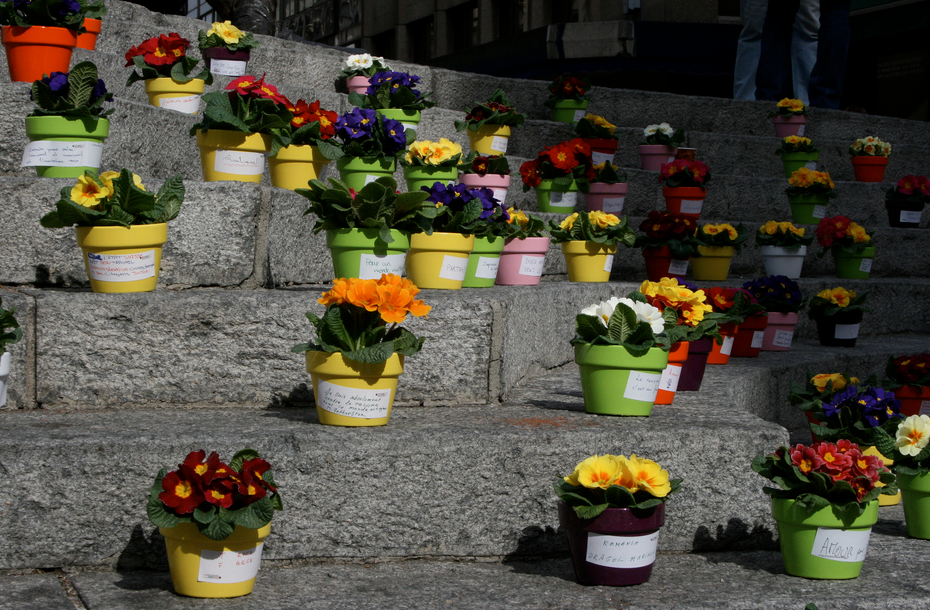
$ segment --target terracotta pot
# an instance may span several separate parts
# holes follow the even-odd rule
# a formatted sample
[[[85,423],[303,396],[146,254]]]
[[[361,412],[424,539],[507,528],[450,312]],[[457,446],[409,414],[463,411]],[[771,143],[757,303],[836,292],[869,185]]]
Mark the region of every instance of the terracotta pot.
[[[727,323],[719,326],[719,332],[722,336],[723,340],[720,344],[714,339],[713,346],[708,358],[708,364],[722,365],[728,363],[732,349],[735,335],[737,331],[736,325],[732,323]]]
[[[901,414],[905,417],[913,415],[927,414],[931,415],[931,403],[929,403],[929,386],[924,386],[920,388],[913,386],[903,386],[898,388],[893,388],[892,390],[901,404]]]
[[[861,182],[882,182],[888,162],[888,157],[878,156],[852,156],[851,160],[853,167],[856,181]]]
[[[666,202],[666,206],[669,211],[675,213],[679,213],[693,220],[698,220],[700,216],[703,206],[703,202],[706,196],[706,189],[702,187],[663,187],[663,196]]]

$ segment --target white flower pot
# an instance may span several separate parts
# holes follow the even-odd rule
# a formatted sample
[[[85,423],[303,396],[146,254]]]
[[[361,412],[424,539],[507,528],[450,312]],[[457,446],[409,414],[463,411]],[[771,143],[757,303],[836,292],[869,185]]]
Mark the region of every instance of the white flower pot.
[[[767,275],[782,275],[792,279],[797,279],[801,276],[801,271],[807,249],[807,246],[802,245],[794,247],[761,246],[760,251],[764,261],[764,264]]]
[[[0,407],[3,407],[7,401],[7,384],[11,368],[11,357],[9,352],[5,352],[0,358]]]

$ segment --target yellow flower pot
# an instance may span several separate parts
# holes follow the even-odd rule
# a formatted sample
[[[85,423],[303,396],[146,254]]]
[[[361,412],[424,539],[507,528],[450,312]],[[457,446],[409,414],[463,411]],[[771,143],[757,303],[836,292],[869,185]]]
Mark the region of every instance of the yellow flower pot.
[[[180,595],[202,598],[228,598],[246,595],[252,592],[255,582],[255,574],[260,566],[263,541],[270,533],[270,523],[259,529],[253,529],[236,526],[231,534],[225,540],[215,541],[201,534],[193,523],[182,523],[172,528],[158,528],[165,539],[170,571],[175,591]]]
[[[571,241],[561,243],[561,248],[565,259],[570,282],[605,282],[609,280],[615,252],[617,248],[616,244],[607,245],[589,241]]]
[[[354,427],[387,425],[397,390],[398,378],[403,372],[403,355],[393,354],[386,362],[375,364],[358,362],[345,358],[342,353],[307,351],[306,356],[306,369],[311,376],[318,417],[322,424]]]
[[[420,288],[449,289],[460,289],[466,276],[469,256],[474,246],[474,236],[457,233],[434,232],[431,236],[421,233],[411,235],[411,246],[406,259],[406,272],[409,279]]]
[[[196,134],[196,144],[200,150],[203,176],[205,182],[226,180],[256,183],[260,183],[265,167],[265,157],[271,146],[271,137],[264,134],[249,134],[228,130],[210,130],[206,132],[200,131]]]
[[[163,246],[167,240],[167,223],[133,225],[128,228],[117,226],[76,227],[76,238],[78,246],[82,249],[84,262],[92,290],[99,293],[123,293],[152,291],[156,288]]]
[[[199,114],[200,100],[205,88],[205,82],[201,79],[194,79],[186,83],[179,83],[168,77],[157,78],[145,80],[145,88],[150,104],[157,107],[175,110],[187,114]]]
[[[882,455],[875,446],[868,446],[863,452],[864,455],[868,455],[878,457],[881,459],[885,467],[891,470],[894,464],[894,460],[889,459]],[[896,495],[879,495],[879,506],[892,506],[901,503],[902,495],[900,490]]]
[[[491,125],[485,125],[476,130],[467,129],[468,136],[471,150],[483,155],[503,155],[507,152],[508,140],[511,134],[511,129],[509,126]]]
[[[721,246],[717,247],[697,246],[698,251],[701,256],[691,258],[691,264],[693,279],[700,281],[722,281],[727,279],[730,264],[735,252],[735,248],[731,246]]]
[[[292,145],[280,149],[277,155],[268,158],[269,169],[272,186],[293,190],[300,188],[308,188],[309,181],[319,178],[321,171],[330,161],[320,153],[317,146],[308,145],[296,146]]]

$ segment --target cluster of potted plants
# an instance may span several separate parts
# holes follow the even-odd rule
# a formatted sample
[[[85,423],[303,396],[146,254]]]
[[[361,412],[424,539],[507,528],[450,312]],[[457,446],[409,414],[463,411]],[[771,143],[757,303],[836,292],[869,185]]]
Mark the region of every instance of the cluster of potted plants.
[[[105,12],[101,2],[79,2],[75,0],[11,0],[0,3],[0,25],[2,29],[0,36],[6,51],[10,80],[14,82],[32,82],[55,72],[67,73],[69,69],[73,52],[77,45],[79,34],[85,31],[85,17],[99,16]]]

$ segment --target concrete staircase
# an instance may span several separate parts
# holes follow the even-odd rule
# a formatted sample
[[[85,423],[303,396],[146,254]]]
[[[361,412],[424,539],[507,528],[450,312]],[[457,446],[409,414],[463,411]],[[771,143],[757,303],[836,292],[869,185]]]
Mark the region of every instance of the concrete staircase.
[[[0,180],[8,194],[0,230],[0,289],[5,307],[15,307],[26,339],[14,346],[10,401],[0,413],[0,484],[14,492],[0,506],[0,608],[193,608],[165,591],[167,574],[125,569],[166,569],[162,539],[146,519],[143,498],[158,467],[175,464],[192,448],[216,449],[225,455],[250,445],[272,462],[287,508],[274,522],[258,594],[280,607],[566,607],[689,607],[783,608],[815,601],[825,610],[838,595],[851,596],[847,583],[810,583],[782,575],[768,503],[749,464],[753,456],[807,436],[803,417],[786,403],[789,385],[811,372],[881,373],[887,356],[928,350],[928,224],[913,230],[887,228],[882,184],[855,183],[845,149],[855,138],[873,134],[894,144],[887,179],[928,172],[927,123],[813,110],[809,131],[841,195],[828,208],[874,229],[879,252],[869,281],[838,281],[829,257],[818,259],[812,247],[800,282],[805,296],[838,284],[870,292],[869,309],[856,349],[820,348],[812,324],[803,319],[792,350],[710,368],[701,391],[681,394],[646,420],[586,415],[570,346],[575,312],[594,301],[634,290],[646,275],[639,251],[619,252],[610,284],[569,284],[558,248],[550,249],[541,286],[423,292],[434,311],[408,326],[428,338],[423,351],[408,361],[389,426],[376,429],[343,429],[318,425],[303,359],[288,348],[311,337],[303,312],[311,310],[333,274],[323,236],[313,236],[304,198],[267,184],[202,183],[198,153],[188,131],[197,118],[148,106],[141,84],[125,88],[124,51],[148,37],[173,30],[195,42],[202,23],[112,0],[96,52],[76,52],[75,61],[91,59],[117,98],[101,169],[131,168],[152,188],[171,175],[182,174],[188,192],[180,216],[171,224],[157,292],[101,296],[90,292],[72,230],[48,231],[37,223],[72,179],[40,179],[18,165],[26,138],[22,118],[31,110],[26,83],[0,82],[6,137],[0,140]],[[790,218],[775,135],[767,117],[771,104],[596,88],[591,109],[620,126],[619,161],[631,181],[625,211],[634,227],[662,201],[655,174],[640,170],[636,149],[642,126],[663,120],[682,127],[714,175],[702,221],[744,223],[752,232],[766,220]],[[585,456],[607,452],[649,455],[686,483],[670,501],[653,580],[632,593],[578,587],[572,580],[550,486]],[[513,135],[509,158],[514,175],[507,203],[535,211],[533,192],[522,193],[516,168],[544,147],[572,137],[571,127],[547,120],[545,82],[500,79],[390,62],[422,76],[439,107],[425,111],[419,138],[468,140],[451,126],[467,107],[501,87],[531,120]],[[264,37],[249,66],[291,98],[320,99],[326,108],[345,112],[349,102],[331,86],[345,55],[337,50]],[[904,554],[927,567],[928,544],[904,538],[900,509],[885,509],[863,575],[853,586],[899,580],[895,608],[927,608],[926,577],[900,568]],[[764,274],[752,242],[734,261],[729,286]],[[331,582],[356,592],[328,598],[309,585],[293,588],[298,574]],[[420,585],[417,595],[385,584],[396,571]],[[451,600],[434,585],[440,578],[467,596]],[[874,554],[892,558],[894,568],[881,567]],[[490,596],[508,582],[517,593]],[[887,608],[878,597],[857,607]]]

